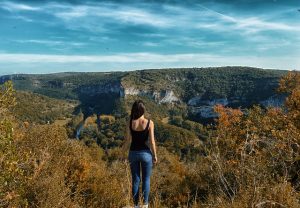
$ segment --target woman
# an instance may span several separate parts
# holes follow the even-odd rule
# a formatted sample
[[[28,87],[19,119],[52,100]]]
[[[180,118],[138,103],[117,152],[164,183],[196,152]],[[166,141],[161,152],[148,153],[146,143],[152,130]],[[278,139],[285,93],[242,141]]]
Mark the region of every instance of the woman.
[[[157,163],[157,159],[156,148],[154,137],[154,124],[151,120],[144,117],[145,112],[145,108],[144,103],[140,100],[135,101],[132,107],[130,119],[127,130],[127,134],[124,146],[126,148],[130,142],[129,160],[132,178],[132,190],[133,200],[136,208],[138,207],[139,195],[139,186],[141,179],[140,174],[140,170],[142,170],[142,184],[143,204],[142,208],[148,208],[148,201],[150,190],[150,178],[153,164]]]

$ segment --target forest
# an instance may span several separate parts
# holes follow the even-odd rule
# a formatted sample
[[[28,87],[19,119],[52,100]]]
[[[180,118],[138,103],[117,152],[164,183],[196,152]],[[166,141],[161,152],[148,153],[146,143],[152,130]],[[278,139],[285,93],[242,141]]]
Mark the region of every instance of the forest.
[[[150,207],[160,208],[167,207],[211,207],[220,208],[261,207],[300,207],[299,203],[300,127],[300,72],[279,72],[273,73],[258,70],[248,76],[248,71],[243,71],[243,76],[250,77],[243,79],[247,86],[253,86],[247,95],[255,96],[253,89],[260,89],[254,82],[264,77],[271,87],[277,86],[276,93],[286,95],[284,106],[264,108],[256,104],[244,111],[238,108],[231,108],[216,104],[214,109],[218,116],[213,125],[204,125],[189,119],[184,105],[172,106],[164,104],[159,105],[147,97],[143,97],[148,111],[147,116],[155,122],[155,135],[158,147],[158,164],[154,167],[151,186]],[[33,93],[16,90],[12,81],[6,81],[0,88],[0,178],[0,207],[124,207],[131,204],[130,187],[130,175],[127,152],[122,152],[121,148],[132,102],[141,97],[131,96],[115,100],[112,110],[97,114],[81,112],[77,106],[79,101],[69,100],[58,100]],[[154,71],[133,72],[121,80],[124,86],[133,80],[138,85],[140,79],[158,82],[154,86],[159,88],[164,79],[155,78]],[[228,70],[227,75],[219,73],[217,88],[212,88],[212,92],[207,95],[223,95],[223,93],[235,93],[235,97],[239,92],[225,86],[229,83],[219,80],[237,78],[228,74],[237,72]],[[184,85],[192,95],[186,94],[186,99],[194,95],[193,88],[199,93],[203,88],[201,79],[212,83],[216,82],[190,72],[194,69],[189,69],[186,76],[191,80],[197,80],[198,85]],[[84,118],[84,127],[78,139],[74,138],[76,129]],[[44,117],[34,117],[35,108],[42,114],[49,115],[45,118],[51,122],[45,122]],[[33,99],[37,106],[23,108]],[[69,118],[65,124],[54,123],[63,118]],[[239,81],[237,86],[244,86],[243,82]],[[182,89],[179,79],[178,92]],[[278,85],[275,81],[282,75]],[[174,74],[176,70],[169,69]],[[27,82],[22,82],[27,87]],[[144,75],[135,76],[140,73]]]
[[[278,88],[278,80],[288,71],[255,68],[247,67],[235,67],[222,67],[200,68],[155,69],[120,72],[112,72],[108,73],[102,72],[72,73],[59,73],[40,75],[33,74],[25,75],[21,74],[15,75],[9,75],[0,77],[0,84],[8,80],[13,80],[16,90],[28,91],[44,95],[52,98],[80,100],[82,102],[90,97],[84,89],[96,90],[102,87],[104,91],[108,90],[107,87],[124,89],[133,88],[151,92],[156,91],[158,92],[169,89],[174,91],[175,95],[185,102],[195,96],[199,96],[205,99],[210,99],[225,98],[238,100],[239,105],[249,106],[256,102],[267,98],[274,94],[274,88]],[[243,97],[243,102],[240,97]]]

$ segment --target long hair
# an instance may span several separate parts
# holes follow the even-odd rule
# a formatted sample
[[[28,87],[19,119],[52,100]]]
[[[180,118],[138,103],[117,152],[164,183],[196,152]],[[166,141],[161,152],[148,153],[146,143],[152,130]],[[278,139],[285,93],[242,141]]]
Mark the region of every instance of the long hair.
[[[145,112],[146,111],[145,106],[142,100],[138,100],[134,102],[132,106],[131,112],[130,119],[133,120],[137,119],[142,116]]]

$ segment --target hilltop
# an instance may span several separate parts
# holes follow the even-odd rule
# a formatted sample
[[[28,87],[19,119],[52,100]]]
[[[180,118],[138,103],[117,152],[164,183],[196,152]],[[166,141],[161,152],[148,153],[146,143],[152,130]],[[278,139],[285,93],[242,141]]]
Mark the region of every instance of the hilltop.
[[[157,69],[142,70],[126,72],[117,72],[63,73],[36,75],[29,75],[21,74],[4,76],[0,77],[1,82],[11,79],[16,89],[32,92],[58,99],[69,100],[75,100],[81,103],[78,109],[81,109],[86,116],[95,113],[105,113],[110,114],[115,111],[120,101],[129,100],[135,97],[142,97],[155,105],[164,105],[170,108],[176,108],[185,109],[194,119],[199,120],[214,117],[212,110],[213,105],[218,104],[236,108],[246,108],[256,104],[260,104],[265,106],[272,105],[279,105],[283,101],[282,97],[276,96],[275,90],[278,86],[278,80],[288,71],[278,70],[270,70],[247,67],[214,67],[209,68]]]

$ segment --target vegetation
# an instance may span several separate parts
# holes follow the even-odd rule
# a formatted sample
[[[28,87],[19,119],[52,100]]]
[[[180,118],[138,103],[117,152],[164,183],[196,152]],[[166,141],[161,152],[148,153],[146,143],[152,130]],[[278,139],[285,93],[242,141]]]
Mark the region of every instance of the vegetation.
[[[226,98],[232,101],[234,106],[241,106],[248,107],[270,97],[275,94],[274,89],[278,88],[278,82],[281,76],[287,73],[286,71],[274,70],[266,70],[257,68],[243,67],[217,67],[215,68],[192,68],[144,70],[128,72],[96,73],[63,73],[43,75],[21,75],[1,76],[0,80],[4,81],[10,79],[14,82],[16,89],[34,92],[51,97],[62,99],[72,99],[79,100],[82,104],[81,108],[85,112],[88,107],[95,107],[98,111],[103,109],[105,103],[109,102],[108,106],[112,106],[116,99],[116,95],[119,99],[119,91],[115,95],[102,98],[109,93],[103,93],[97,92],[97,89],[108,89],[119,88],[122,92],[122,88],[135,88],[152,92],[156,91],[159,92],[167,90],[173,90],[176,96],[180,97],[185,103],[190,99],[196,96],[206,99]],[[109,113],[112,109],[109,108],[100,113]],[[92,92],[94,88],[96,92]],[[96,99],[98,103],[94,103]]]
[[[91,86],[104,85],[109,83],[118,81],[123,73],[117,72],[112,73],[58,73],[42,75],[30,75],[22,74],[12,75],[8,75],[0,77],[0,81],[4,82],[8,80],[13,80],[16,89],[20,90],[29,91],[55,98],[64,99],[79,99],[80,93],[80,88],[86,86]]]
[[[19,91],[15,94],[16,100],[16,105],[13,110],[15,115],[20,121],[41,124],[52,123],[56,120],[65,120],[72,117],[76,106],[79,104],[75,101],[65,100],[59,100],[51,98],[41,95],[29,92]]]
[[[233,109],[218,105],[215,109],[219,116],[215,126],[205,127],[198,123],[189,120],[179,107],[164,106],[156,111],[152,101],[146,101],[146,107],[154,111],[151,117],[155,122],[155,132],[158,143],[159,162],[154,168],[152,177],[150,207],[212,207],[216,208],[239,207],[299,207],[300,191],[299,169],[300,117],[300,73],[290,72],[281,79],[278,92],[287,95],[285,107],[263,109],[258,106],[252,107],[245,113],[238,109]],[[118,101],[115,105],[120,107],[111,114],[99,114],[100,124],[96,115],[85,118],[84,129],[80,140],[70,139],[67,132],[69,128],[55,125],[38,125],[20,120],[14,115],[15,95],[11,82],[7,82],[0,88],[0,169],[0,207],[122,207],[130,204],[130,176],[128,162],[123,158],[127,155],[120,148],[128,118],[129,101],[125,100]],[[72,120],[74,126],[83,119],[83,115],[78,113],[78,118]]]
[[[235,104],[238,105],[249,106],[267,98],[274,94],[274,89],[278,88],[278,81],[281,76],[286,73],[285,71],[273,70],[267,70],[245,67],[221,67],[219,68],[203,68],[181,69],[151,70],[145,70],[132,72],[130,73],[122,79],[122,84],[126,87],[135,86],[139,89],[156,90],[173,89],[177,95],[185,101],[187,101],[193,97],[198,96],[202,97],[202,99],[208,99],[226,98],[239,101]]]

